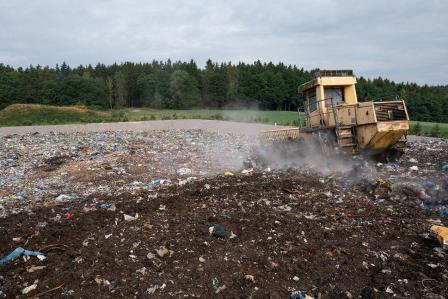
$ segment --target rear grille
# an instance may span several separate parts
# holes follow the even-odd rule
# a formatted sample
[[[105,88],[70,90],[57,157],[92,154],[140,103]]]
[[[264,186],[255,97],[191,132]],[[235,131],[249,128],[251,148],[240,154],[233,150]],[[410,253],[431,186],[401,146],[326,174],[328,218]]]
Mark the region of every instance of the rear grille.
[[[288,140],[297,140],[299,137],[299,129],[297,128],[293,128],[289,129],[283,129],[267,131],[261,132],[259,136],[263,142],[270,142]]]
[[[406,120],[406,114],[404,104],[401,102],[391,102],[389,103],[374,103],[375,111],[377,119],[377,121],[381,121],[402,120]]]

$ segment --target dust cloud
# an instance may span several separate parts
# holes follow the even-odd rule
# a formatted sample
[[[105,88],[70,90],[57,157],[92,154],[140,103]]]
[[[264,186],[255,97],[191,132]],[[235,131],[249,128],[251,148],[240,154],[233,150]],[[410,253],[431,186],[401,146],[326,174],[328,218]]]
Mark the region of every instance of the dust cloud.
[[[351,171],[358,162],[353,156],[344,156],[339,154],[332,149],[333,152],[324,152],[317,140],[311,140],[306,142],[299,142],[287,141],[279,143],[267,144],[260,142],[254,146],[252,156],[255,162],[264,168],[279,169],[310,169],[323,174],[328,174],[336,172],[343,173]]]

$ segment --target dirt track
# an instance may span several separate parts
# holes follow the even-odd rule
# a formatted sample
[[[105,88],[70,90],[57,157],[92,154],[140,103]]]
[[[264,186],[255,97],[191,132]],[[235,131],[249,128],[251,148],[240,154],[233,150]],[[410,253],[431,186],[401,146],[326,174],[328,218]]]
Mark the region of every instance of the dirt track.
[[[23,135],[24,134],[37,132],[41,134],[47,134],[51,132],[67,133],[80,132],[94,132],[117,131],[143,131],[160,130],[183,129],[201,129],[209,132],[222,133],[233,133],[254,136],[262,131],[289,127],[285,126],[276,126],[267,124],[249,123],[209,120],[188,119],[186,120],[168,120],[150,121],[128,122],[104,123],[80,124],[56,125],[32,126],[4,127],[0,127],[0,137],[15,134]],[[408,136],[409,141],[432,140],[436,138],[417,136]]]
[[[277,126],[262,124],[222,121],[210,120],[202,120],[190,119],[188,120],[172,120],[150,121],[128,122],[106,123],[82,124],[31,126],[9,127],[4,127],[0,128],[0,137],[8,135],[17,134],[21,135],[24,134],[37,132],[41,134],[47,134],[51,132],[69,133],[76,132],[93,132],[116,131],[139,131],[160,130],[183,129],[201,129],[209,132],[226,133],[235,133],[247,135],[255,135],[264,130],[280,128]]]

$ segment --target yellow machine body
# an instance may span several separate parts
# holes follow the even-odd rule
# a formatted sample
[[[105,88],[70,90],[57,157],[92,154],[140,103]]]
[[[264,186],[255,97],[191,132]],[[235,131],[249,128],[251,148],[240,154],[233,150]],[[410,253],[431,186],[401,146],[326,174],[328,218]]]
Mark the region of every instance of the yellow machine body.
[[[370,101],[358,102],[355,85],[356,79],[351,70],[324,70],[317,73],[314,79],[299,86],[298,90],[304,96],[305,126],[300,128],[268,131],[261,134],[261,138],[266,141],[289,140],[306,140],[308,135],[318,132],[324,132],[333,136],[338,148],[356,151],[367,150],[378,152],[386,150],[395,145],[407,132],[409,128],[409,117],[404,100],[398,99],[391,101]]]

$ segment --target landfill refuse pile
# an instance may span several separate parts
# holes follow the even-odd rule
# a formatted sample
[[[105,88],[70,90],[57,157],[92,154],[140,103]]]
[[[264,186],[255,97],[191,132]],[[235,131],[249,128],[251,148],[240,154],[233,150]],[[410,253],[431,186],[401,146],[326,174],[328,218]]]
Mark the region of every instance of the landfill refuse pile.
[[[144,298],[148,297],[255,298],[448,298],[448,252],[444,237],[448,223],[448,141],[428,140],[410,143],[403,156],[397,162],[381,163],[361,157],[351,159],[351,170],[322,172],[310,165],[296,169],[287,167],[262,169],[252,163],[250,157],[252,141],[242,136],[212,134],[199,131],[155,131],[150,133],[124,132],[11,136],[2,139],[0,201],[2,214],[0,225],[0,298]]]
[[[150,188],[155,185],[172,183],[183,184],[198,177],[214,175],[225,169],[239,169],[247,156],[251,142],[248,137],[211,133],[198,130],[162,130],[143,132],[117,132],[79,133],[65,134],[61,133],[43,134],[13,135],[1,138],[2,144],[0,151],[0,217],[10,213],[15,213],[40,205],[50,205],[61,201],[79,200],[93,194],[102,195],[115,195],[128,191],[132,192],[143,187]]]

